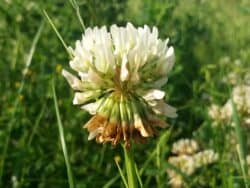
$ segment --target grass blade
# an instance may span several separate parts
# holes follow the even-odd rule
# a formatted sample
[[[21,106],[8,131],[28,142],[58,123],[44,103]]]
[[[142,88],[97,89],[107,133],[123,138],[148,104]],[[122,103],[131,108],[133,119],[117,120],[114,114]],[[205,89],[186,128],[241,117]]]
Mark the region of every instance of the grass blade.
[[[36,133],[37,129],[40,124],[40,122],[44,114],[46,106],[46,104],[44,104],[36,120],[33,128],[30,135],[29,139],[28,139],[26,147],[29,148],[30,148],[32,142]],[[25,173],[24,168],[22,168],[21,176],[19,177],[21,177],[20,180],[20,184],[21,188],[23,186]]]
[[[247,177],[246,173],[247,171],[246,158],[245,145],[244,136],[242,130],[240,120],[237,111],[236,107],[232,98],[231,96],[231,103],[233,111],[233,122],[235,125],[235,131],[238,144],[236,149],[239,157],[239,160],[243,177],[245,185],[246,188],[248,188]]]
[[[65,49],[69,55],[71,57],[72,57],[71,53],[70,53],[66,44],[59,32],[51,19],[45,10],[43,10],[43,13],[51,26],[59,39],[63,45]]]
[[[121,168],[119,164],[119,162],[115,157],[115,162],[119,171],[121,177],[124,184],[126,188],[130,188],[128,186],[128,184],[124,175],[124,173],[123,173]]]
[[[106,183],[105,184],[103,187],[104,188],[108,188],[112,186],[119,178],[119,175],[117,175],[115,176]]]
[[[78,5],[76,1],[77,0],[69,0],[73,8],[75,9],[76,13],[77,16],[80,23],[82,27],[83,31],[85,31],[85,25],[82,18],[80,14],[80,10]]]
[[[136,163],[135,166],[135,170],[136,174],[139,184],[140,188],[143,188],[144,187],[142,182],[140,174]]]
[[[159,159],[157,159],[157,155],[159,158],[159,147],[164,145],[168,140],[170,137],[170,135],[172,131],[172,127],[162,135],[159,139],[157,143],[157,144],[156,148],[152,151],[147,159],[144,163],[139,171],[139,174],[142,175],[145,170],[150,163],[150,162],[154,160],[154,157],[156,157],[157,164],[158,163],[159,163]],[[158,164],[159,165],[160,167],[160,164]]]
[[[27,143],[27,147],[30,147],[31,143],[32,142],[34,137],[36,133],[36,131],[44,114],[45,113],[46,105],[45,103],[42,107],[42,108],[36,120],[33,128]]]
[[[67,149],[64,137],[63,126],[61,120],[59,111],[58,106],[56,94],[54,82],[53,80],[52,84],[52,88],[54,103],[56,113],[58,129],[61,143],[62,148],[65,161],[67,170],[68,180],[69,186],[70,188],[74,188],[74,183],[73,176],[69,160]]]

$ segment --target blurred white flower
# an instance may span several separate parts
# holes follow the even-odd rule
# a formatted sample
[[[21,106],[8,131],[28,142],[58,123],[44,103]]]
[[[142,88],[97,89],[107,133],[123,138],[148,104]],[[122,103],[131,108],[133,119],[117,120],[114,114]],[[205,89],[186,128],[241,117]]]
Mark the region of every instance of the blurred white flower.
[[[242,120],[241,123],[246,126],[250,125],[250,118],[249,120],[250,114],[250,86],[248,85],[238,85],[233,88],[232,92],[232,96],[233,102],[234,102],[236,107],[237,113],[239,113]],[[208,112],[209,116],[216,122],[212,125],[217,125],[220,123],[222,123],[233,126],[233,124],[231,121],[233,114],[233,109],[232,104],[230,99],[222,106],[220,106],[213,104],[208,108]]]
[[[185,155],[181,155],[177,157],[170,157],[169,159],[169,163],[180,169],[180,170],[188,175],[190,175],[194,172],[195,168],[195,164],[194,164],[195,162],[192,156]]]
[[[189,176],[191,176],[197,169],[215,162],[218,160],[218,154],[211,149],[206,150],[199,152],[198,153],[199,148],[198,144],[195,140],[191,139],[181,139],[173,144],[172,151],[176,156],[173,156],[168,159],[168,162],[179,170],[183,173]],[[174,188],[181,187],[185,186],[185,182],[181,174],[175,170],[169,168],[167,171],[169,177],[169,181],[168,183]]]
[[[180,170],[181,172],[186,174],[187,175],[191,175],[195,170],[195,166],[194,161],[192,156],[184,155],[179,155],[181,156],[174,157],[170,157],[168,160],[169,163]],[[169,181],[168,183],[172,186],[170,187],[177,188],[182,187],[186,184],[185,183],[182,176],[174,170],[170,169],[167,170],[167,172],[169,177]]]
[[[214,126],[218,126],[219,124],[223,124],[228,123],[231,119],[232,114],[233,112],[232,105],[230,101],[229,101],[222,107],[218,105],[214,104],[212,104],[208,109],[208,113],[211,119],[215,120],[214,121],[212,125]]]
[[[250,86],[246,85],[239,85],[235,87],[234,86],[232,94],[234,103],[236,104],[237,110],[244,114],[246,113],[250,114]]]
[[[247,72],[244,77],[244,82],[249,85],[250,85],[250,72]]]
[[[242,62],[240,59],[236,59],[234,62],[235,65],[239,65],[243,63]]]
[[[185,185],[185,181],[184,183],[182,176],[173,172],[174,171],[169,171],[169,177],[170,179],[168,183],[170,184],[172,188],[180,188],[184,186]]]
[[[19,187],[19,182],[16,176],[14,175],[12,176],[11,177],[11,183],[13,188],[15,188]]]
[[[172,151],[172,153],[180,155],[181,154],[185,154],[189,155],[193,154],[199,150],[199,148],[198,144],[195,140],[191,139],[181,139],[179,140],[173,144]]]
[[[249,127],[250,125],[250,117],[245,117],[247,118],[243,118],[243,124]]]
[[[139,141],[146,137],[154,136],[157,132],[156,127],[166,127],[166,123],[158,117],[159,115],[173,118],[177,116],[176,109],[165,103],[164,100],[165,92],[160,89],[168,81],[168,73],[173,67],[175,58],[173,46],[168,47],[168,40],[162,40],[158,38],[158,30],[154,26],[152,30],[147,26],[135,28],[130,22],[125,27],[111,26],[109,32],[105,26],[100,28],[96,27],[86,29],[81,40],[76,41],[75,49],[68,47],[73,59],[70,62],[70,67],[79,74],[75,76],[65,70],[62,71],[63,76],[67,79],[71,87],[76,91],[73,104],[78,105],[82,105],[83,109],[94,115],[88,123],[84,126],[90,132],[89,139],[96,138],[97,141],[101,143],[109,141],[115,145],[122,140],[128,145],[131,139]]]
[[[237,85],[235,84],[239,83],[239,77],[237,73],[235,72],[230,72],[229,74],[222,78],[222,80],[224,83],[228,83],[233,85]]]
[[[221,115],[220,108],[218,105],[214,104],[212,104],[208,109],[208,113],[211,118],[215,120],[219,120],[218,121],[221,119]]]
[[[229,56],[226,56],[220,59],[220,63],[224,65],[227,65],[231,63],[231,60]]]
[[[168,161],[171,164],[175,167],[179,169],[181,172],[186,174],[187,175],[191,175],[195,170],[195,166],[194,161],[192,156],[184,155],[179,155],[181,156],[174,157],[170,157]],[[182,176],[175,171],[171,169],[168,169],[167,171],[169,178],[169,182],[168,182],[171,186],[172,187],[176,188],[178,187],[182,187],[185,183],[183,180]]]
[[[193,156],[194,158],[195,164],[197,169],[198,168],[199,168],[206,165],[213,163],[217,161],[219,157],[217,153],[216,153],[211,149],[207,150],[206,150],[199,152]]]

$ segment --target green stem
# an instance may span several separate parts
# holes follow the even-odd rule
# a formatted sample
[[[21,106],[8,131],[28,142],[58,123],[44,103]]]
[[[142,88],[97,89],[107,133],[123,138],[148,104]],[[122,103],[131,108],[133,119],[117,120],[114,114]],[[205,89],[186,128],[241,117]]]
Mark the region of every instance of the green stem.
[[[138,188],[138,182],[137,178],[136,171],[135,163],[132,150],[132,145],[130,149],[127,149],[124,145],[123,147],[124,150],[125,164],[127,176],[128,187],[131,188]]]

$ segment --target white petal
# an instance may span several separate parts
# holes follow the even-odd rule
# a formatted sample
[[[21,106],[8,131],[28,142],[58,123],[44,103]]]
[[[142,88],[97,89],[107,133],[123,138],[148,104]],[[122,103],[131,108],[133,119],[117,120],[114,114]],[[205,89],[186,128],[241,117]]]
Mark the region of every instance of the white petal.
[[[160,75],[166,75],[172,68],[174,64],[175,60],[174,49],[173,47],[169,47],[164,57],[163,55],[160,60],[158,65],[157,70],[158,71]]]
[[[134,125],[137,130],[139,130],[139,131],[143,137],[149,137],[150,136],[146,130],[141,119],[138,115],[135,115],[134,118]]]
[[[163,99],[165,95],[165,92],[160,90],[154,89],[151,90],[144,95],[143,98],[148,101],[155,100],[155,99],[158,100]]]
[[[73,89],[78,90],[83,90],[84,88],[82,82],[76,77],[67,71],[63,69],[62,71],[62,75],[66,78],[69,84]]]
[[[100,80],[102,80],[100,76],[94,71],[91,69],[90,69],[87,74],[88,79],[92,81],[94,83],[98,83],[96,84],[103,82]]]
[[[172,46],[170,47],[169,48],[167,51],[166,57],[169,58],[173,58],[174,56],[174,48]]]
[[[80,57],[75,57],[74,59],[69,62],[71,68],[76,71],[79,72],[86,72],[87,68],[86,66],[82,66],[84,65],[80,63],[80,62],[84,61],[78,58]]]
[[[172,68],[175,61],[174,48],[171,46],[168,50],[166,55],[167,61],[166,63],[168,64],[166,72],[169,72]]]
[[[153,109],[156,113],[165,115],[166,116],[172,118],[176,118],[177,116],[176,109],[173,107],[167,104],[163,101],[161,100],[160,102],[159,100],[157,105],[153,107]]]
[[[168,77],[165,77],[161,78],[153,83],[153,84],[156,88],[160,88],[165,84],[167,83],[168,79]]]
[[[74,97],[73,102],[74,105],[81,104],[85,103],[86,102],[91,99],[93,99],[99,96],[100,94],[100,92],[98,91],[88,91],[84,92],[76,92]]]
[[[158,104],[156,100],[148,100],[147,103],[152,107],[157,105]]]
[[[135,71],[131,74],[130,79],[131,83],[136,84],[140,81],[139,73],[136,71]]]
[[[91,115],[95,115],[97,111],[98,107],[99,108],[101,101],[100,99],[99,101],[92,103],[87,104],[82,106],[81,109],[83,109],[89,112]]]
[[[121,70],[120,77],[121,81],[124,81],[128,79],[129,72],[128,71],[127,64],[128,66],[128,60],[126,55],[124,55],[122,59]]]

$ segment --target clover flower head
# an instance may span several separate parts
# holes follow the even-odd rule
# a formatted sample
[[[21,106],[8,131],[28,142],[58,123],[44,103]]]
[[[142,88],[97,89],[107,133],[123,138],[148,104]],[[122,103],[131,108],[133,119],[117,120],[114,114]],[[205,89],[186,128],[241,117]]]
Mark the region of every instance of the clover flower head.
[[[238,85],[234,87],[232,93],[233,100],[236,105],[238,111],[239,111],[243,114],[250,114],[250,85]]]
[[[250,117],[249,119],[250,111],[250,86],[246,84],[247,85],[242,84],[244,85],[237,85],[233,87],[232,94],[232,99],[228,99],[224,105],[220,106],[213,104],[208,108],[208,113],[212,120],[214,120],[213,125],[217,125],[221,123],[224,124],[226,123],[228,125],[234,126],[233,122],[231,122],[233,115],[233,111],[232,100],[234,104],[235,104],[237,112],[241,115],[242,122],[241,120],[242,125],[246,126],[250,126]]]
[[[202,151],[197,153],[197,154],[194,155],[195,165],[196,163],[196,168],[199,168],[203,166],[211,164],[217,161],[218,161],[219,157],[218,153],[214,152],[214,150],[210,149],[209,149]]]
[[[176,142],[173,144],[172,153],[176,155],[170,157],[168,160],[169,164],[170,164],[177,168],[182,172],[189,176],[193,175],[197,169],[208,165],[217,162],[219,157],[217,152],[211,149],[204,150],[198,152],[199,147],[197,142],[195,140],[191,139],[180,139],[180,140]],[[168,183],[173,187],[186,187],[186,184],[182,176],[174,170],[172,169],[168,169],[167,172],[169,179]],[[185,147],[189,148],[190,149],[185,149]]]
[[[181,139],[179,140],[173,144],[172,151],[172,153],[180,155],[183,154],[189,155],[193,154],[199,150],[199,146],[197,142],[195,140],[191,139]]]
[[[194,173],[195,169],[195,162],[193,157],[188,155],[184,155],[186,154],[172,157],[171,156],[168,160],[169,163],[180,170],[182,172],[188,175],[192,175]],[[168,169],[167,172],[169,179],[168,184],[169,184],[174,188],[185,187],[185,182],[182,176],[175,171],[171,169]]]
[[[81,108],[89,112],[93,116],[85,126],[89,132],[89,139],[95,138],[98,143],[110,142],[114,145],[122,141],[127,145],[133,140],[140,142],[145,138],[154,136],[157,132],[157,127],[165,128],[167,124],[161,117],[169,117],[173,118],[177,116],[175,108],[172,107],[164,102],[165,92],[160,89],[168,81],[168,73],[172,68],[175,60],[173,47],[168,47],[168,40],[162,40],[158,38],[158,30],[154,26],[152,30],[147,26],[135,28],[130,22],[124,27],[119,27],[113,24],[108,31],[106,26],[101,27],[87,28],[82,36],[81,40],[76,41],[75,48],[68,47],[72,57],[69,64],[72,69],[78,73],[77,77],[63,69],[62,73],[70,85],[76,92],[73,100],[73,104],[78,105],[82,105]]]

